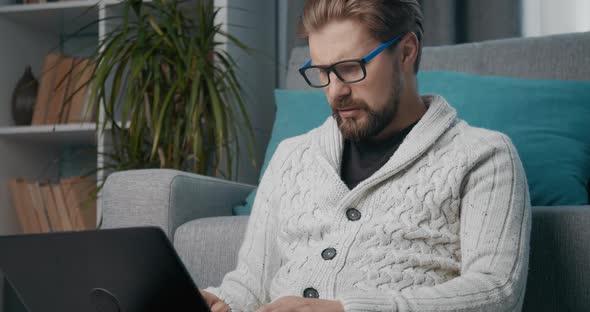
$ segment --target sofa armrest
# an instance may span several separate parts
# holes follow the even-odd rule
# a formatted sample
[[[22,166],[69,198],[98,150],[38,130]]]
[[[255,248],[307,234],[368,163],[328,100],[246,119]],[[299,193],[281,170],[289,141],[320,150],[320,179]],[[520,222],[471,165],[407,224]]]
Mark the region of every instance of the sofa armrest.
[[[203,288],[220,285],[222,280],[226,273],[236,268],[238,253],[244,237],[248,222],[248,216],[225,216],[212,218],[198,219],[185,223],[178,228],[175,234],[173,243],[175,248],[197,286]]]
[[[153,225],[161,227],[172,241],[176,227],[193,219],[216,216],[228,216],[232,214],[232,207],[241,203],[255,186],[175,170],[161,169],[143,169],[118,172],[111,174],[108,178],[103,188],[100,201],[102,222],[100,228],[114,228]]]

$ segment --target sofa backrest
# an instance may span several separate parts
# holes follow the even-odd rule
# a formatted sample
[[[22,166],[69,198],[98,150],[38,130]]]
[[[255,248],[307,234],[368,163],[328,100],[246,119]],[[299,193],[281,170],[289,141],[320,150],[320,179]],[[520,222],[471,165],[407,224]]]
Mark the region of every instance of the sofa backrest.
[[[519,78],[543,79],[580,80],[590,80],[590,32],[548,36],[507,39],[440,47],[424,47],[420,69],[425,71],[442,70],[467,72],[476,74],[505,76]],[[307,46],[295,48],[292,52],[289,63],[286,84],[287,89],[311,89],[300,76],[297,69],[309,59],[309,52]]]

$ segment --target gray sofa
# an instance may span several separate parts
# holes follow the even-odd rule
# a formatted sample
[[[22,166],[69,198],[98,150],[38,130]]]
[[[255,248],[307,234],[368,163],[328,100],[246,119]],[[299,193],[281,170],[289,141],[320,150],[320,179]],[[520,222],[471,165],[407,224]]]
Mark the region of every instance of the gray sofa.
[[[139,170],[112,174],[107,180],[102,197],[103,228],[113,228],[146,225],[155,225],[161,227],[173,242],[178,252],[197,284],[203,286],[219,284],[224,274],[234,268],[237,254],[247,222],[247,217],[231,217],[231,208],[242,201],[254,186],[169,170]],[[533,207],[533,216],[530,269],[525,302],[524,311],[590,311],[590,206]],[[426,48],[423,54],[422,70],[452,70],[484,74],[531,78],[590,80],[590,32],[546,37],[503,40],[453,46]],[[307,49],[298,47],[292,53],[287,83],[290,89],[304,89],[307,85],[298,77],[295,69],[307,59]]]

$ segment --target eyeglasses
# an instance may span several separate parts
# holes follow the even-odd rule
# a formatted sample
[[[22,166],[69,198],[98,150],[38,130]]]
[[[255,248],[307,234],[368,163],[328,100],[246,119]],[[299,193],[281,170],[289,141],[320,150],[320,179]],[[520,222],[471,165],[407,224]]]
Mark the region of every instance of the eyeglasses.
[[[361,59],[351,59],[338,62],[328,66],[316,65],[311,65],[311,58],[298,70],[308,84],[312,87],[317,88],[322,88],[328,86],[330,83],[330,73],[333,72],[340,81],[347,83],[353,83],[361,81],[366,78],[366,64],[376,56],[401,38],[401,34],[393,39],[382,44]]]

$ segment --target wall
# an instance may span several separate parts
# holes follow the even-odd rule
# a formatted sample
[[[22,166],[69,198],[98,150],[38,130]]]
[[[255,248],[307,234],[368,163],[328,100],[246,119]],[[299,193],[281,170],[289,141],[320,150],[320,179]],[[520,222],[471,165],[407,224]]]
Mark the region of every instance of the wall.
[[[223,8],[218,20],[224,24],[228,32],[236,37],[253,50],[250,54],[245,53],[235,46],[226,44],[226,48],[236,60],[240,69],[238,77],[243,85],[246,101],[246,108],[253,126],[257,143],[256,160],[258,167],[252,166],[245,144],[241,148],[238,176],[238,181],[251,184],[257,184],[259,171],[273,124],[275,111],[273,91],[276,86],[277,65],[276,40],[277,5],[276,1],[252,0],[215,0],[215,5]]]
[[[277,75],[278,86],[281,88],[285,88],[286,84],[286,77],[290,52],[295,46],[306,45],[307,41],[298,37],[297,34],[299,20],[303,10],[304,1],[279,1],[277,9],[277,37],[278,68]]]

